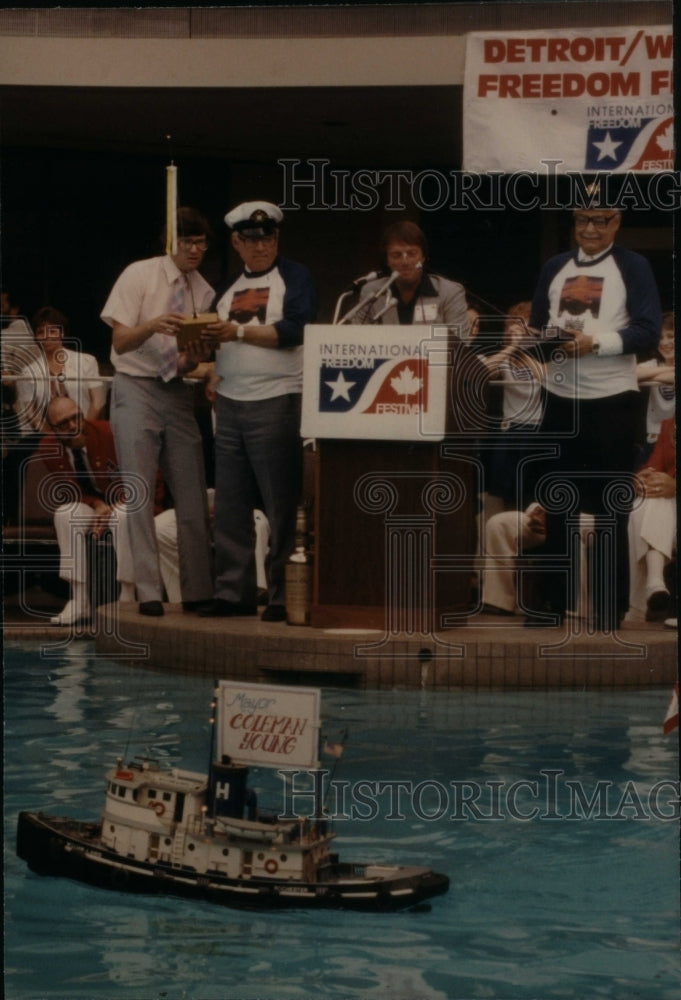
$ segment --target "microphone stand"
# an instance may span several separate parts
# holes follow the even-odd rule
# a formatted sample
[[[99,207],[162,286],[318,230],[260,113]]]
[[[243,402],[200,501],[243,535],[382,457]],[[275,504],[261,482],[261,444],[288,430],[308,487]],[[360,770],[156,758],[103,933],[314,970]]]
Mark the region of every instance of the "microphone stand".
[[[333,321],[333,325],[337,325],[339,320],[340,309],[342,304],[346,298],[354,294],[354,289],[351,289],[341,294],[337,301],[334,313]]]
[[[385,293],[388,293],[388,298],[390,298],[388,291],[391,284],[398,276],[398,272],[392,272],[383,284],[366,298],[360,301],[347,313],[338,322],[338,326],[348,322],[361,311],[366,310]],[[387,304],[381,311],[380,316],[385,312],[388,307]]]
[[[371,319],[371,324],[376,324],[383,314],[387,312],[390,308],[397,304],[397,300],[393,295],[389,295],[386,300],[385,304],[383,306]]]

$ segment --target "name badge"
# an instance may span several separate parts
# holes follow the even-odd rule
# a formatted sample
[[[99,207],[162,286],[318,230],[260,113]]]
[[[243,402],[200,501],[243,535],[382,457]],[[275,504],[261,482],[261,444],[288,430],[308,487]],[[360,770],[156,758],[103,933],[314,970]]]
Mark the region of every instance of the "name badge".
[[[427,302],[422,304],[420,309],[422,322],[427,323],[435,322],[437,318],[437,302]]]

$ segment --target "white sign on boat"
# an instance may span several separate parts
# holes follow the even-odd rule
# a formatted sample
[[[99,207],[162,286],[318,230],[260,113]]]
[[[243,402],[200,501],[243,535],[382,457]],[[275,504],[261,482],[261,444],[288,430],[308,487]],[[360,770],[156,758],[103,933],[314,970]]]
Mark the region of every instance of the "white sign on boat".
[[[227,755],[235,764],[252,764],[274,768],[287,767],[318,768],[321,691],[317,689],[265,685],[219,680],[217,695],[216,757],[219,762]]]

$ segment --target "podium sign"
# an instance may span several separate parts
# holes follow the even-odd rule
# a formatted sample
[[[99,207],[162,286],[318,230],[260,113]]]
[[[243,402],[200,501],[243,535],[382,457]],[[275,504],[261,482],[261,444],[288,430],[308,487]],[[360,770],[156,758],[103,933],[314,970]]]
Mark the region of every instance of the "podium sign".
[[[451,362],[448,347],[448,331],[446,327],[388,325],[308,325],[305,330],[302,417],[301,431],[304,438],[438,442],[445,436],[448,373]]]

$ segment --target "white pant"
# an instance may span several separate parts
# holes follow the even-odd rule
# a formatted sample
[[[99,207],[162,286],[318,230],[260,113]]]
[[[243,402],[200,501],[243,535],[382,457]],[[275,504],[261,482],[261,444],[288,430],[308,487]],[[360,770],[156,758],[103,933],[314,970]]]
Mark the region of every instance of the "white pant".
[[[59,574],[61,578],[72,583],[86,584],[88,580],[87,565],[87,539],[96,517],[94,510],[86,504],[77,502],[63,505],[55,511],[53,521],[60,553],[60,563]],[[111,531],[117,562],[117,580],[123,583],[133,582],[134,578],[131,548],[129,543],[127,525],[127,514],[125,508],[117,505],[113,508],[108,527]]]
[[[515,613],[517,606],[516,579],[515,560],[521,550],[536,548],[544,541],[545,534],[534,531],[531,526],[529,514],[522,511],[504,511],[490,516],[485,525],[485,568],[483,572],[482,602]]]
[[[515,560],[520,552],[538,547],[545,540],[545,534],[532,529],[529,513],[519,511],[506,511],[491,516],[485,525],[485,568],[483,572],[482,602],[514,613],[517,609],[517,594]],[[580,513],[580,534],[581,538],[579,574],[578,615],[588,617],[588,606],[586,554],[590,534],[593,529],[593,515]]]
[[[630,579],[630,592],[628,620],[638,620],[645,618],[647,602],[649,596],[647,555],[651,550],[661,553],[661,566],[671,561],[676,545],[676,498],[647,497],[630,513],[628,524]]]
[[[154,519],[161,574],[169,603],[180,603],[182,599],[180,585],[179,560],[177,542],[177,527],[174,509],[168,509],[157,515]],[[255,548],[257,583],[258,588],[267,590],[267,579],[265,569],[265,559],[268,551],[269,525],[266,517],[260,510],[254,510],[254,520],[256,537]],[[209,508],[211,508],[211,494],[215,491],[209,490]]]

